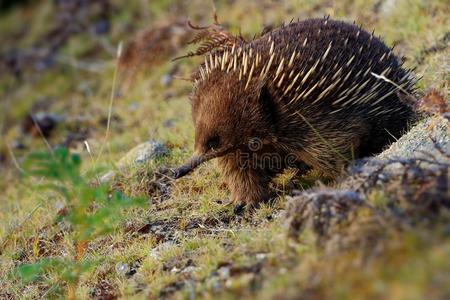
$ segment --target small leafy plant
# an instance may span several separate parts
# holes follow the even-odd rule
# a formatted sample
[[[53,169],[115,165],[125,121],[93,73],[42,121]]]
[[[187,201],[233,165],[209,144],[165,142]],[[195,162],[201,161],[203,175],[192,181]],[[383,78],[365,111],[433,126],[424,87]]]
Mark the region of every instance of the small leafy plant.
[[[144,205],[144,199],[126,197],[118,192],[110,192],[106,185],[95,185],[91,183],[88,176],[81,176],[81,160],[79,155],[70,153],[66,148],[59,148],[52,152],[38,152],[31,154],[25,159],[24,168],[28,175],[44,179],[38,188],[48,191],[54,191],[57,195],[56,200],[63,199],[65,207],[56,218],[56,222],[64,222],[69,228],[68,236],[73,246],[71,257],[51,258],[44,258],[32,264],[25,264],[18,267],[15,271],[25,283],[37,280],[50,273],[55,274],[60,281],[67,284],[67,299],[75,299],[76,291],[80,276],[99,262],[85,258],[85,252],[90,242],[114,230],[123,219],[123,212],[125,208]]]

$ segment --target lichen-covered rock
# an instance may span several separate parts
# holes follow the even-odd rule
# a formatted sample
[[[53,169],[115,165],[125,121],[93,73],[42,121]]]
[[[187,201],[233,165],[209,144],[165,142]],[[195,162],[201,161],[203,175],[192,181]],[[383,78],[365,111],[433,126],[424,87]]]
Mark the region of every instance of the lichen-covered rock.
[[[442,155],[441,154],[433,141],[434,140],[440,149],[445,149],[450,153],[450,147],[449,122],[445,119],[441,117],[436,117],[425,120],[414,127],[408,132],[400,138],[397,142],[393,143],[390,147],[377,156],[378,159],[385,160],[400,157],[404,159],[417,158],[428,158],[432,155],[441,162],[449,161],[449,158]]]
[[[286,218],[286,224],[288,224],[288,235],[293,238],[297,237],[309,223],[315,233],[321,237],[326,236],[329,228],[334,223],[346,219],[348,213],[355,208],[363,204],[359,194],[353,191],[345,190],[323,189],[307,191],[302,193],[288,202]]]
[[[167,148],[164,144],[154,140],[150,140],[139,145],[131,149],[117,164],[119,170],[138,165],[142,164],[150,160],[160,158],[168,154],[169,150]],[[100,182],[104,183],[108,182],[113,179],[116,173],[115,171],[109,171],[100,177]]]
[[[377,156],[362,162],[349,170],[350,175],[337,182],[334,188],[319,188],[302,192],[289,200],[285,214],[288,236],[296,239],[306,226],[310,227],[320,241],[331,237],[330,230],[340,231],[335,225],[348,218],[349,213],[361,207],[365,207],[369,212],[362,223],[367,222],[389,227],[394,223],[400,226],[423,222],[429,223],[440,210],[450,207],[450,138],[448,132],[450,124],[446,119],[438,117],[428,119],[417,125],[382,153]],[[376,209],[370,201],[375,192],[379,194],[382,200],[381,209]],[[341,236],[342,231],[336,235]]]
[[[159,158],[167,154],[168,150],[166,146],[159,142],[152,140],[141,144],[137,146],[132,149],[120,160],[118,164],[120,167],[127,166],[135,164],[141,164],[149,160]]]

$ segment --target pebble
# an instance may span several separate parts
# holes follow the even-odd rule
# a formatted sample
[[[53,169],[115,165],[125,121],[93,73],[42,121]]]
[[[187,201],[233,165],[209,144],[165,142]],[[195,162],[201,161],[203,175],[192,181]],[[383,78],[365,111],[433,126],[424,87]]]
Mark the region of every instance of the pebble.
[[[168,148],[162,143],[154,140],[151,140],[140,144],[133,148],[126,154],[121,158],[117,164],[118,169],[124,169],[133,166],[139,165],[154,159],[160,158],[168,154],[169,152]],[[100,176],[100,183],[106,183],[113,179],[116,173],[115,171],[110,171]]]
[[[120,262],[116,264],[115,269],[117,274],[123,276],[124,276],[129,272],[130,268],[128,264],[126,263]]]

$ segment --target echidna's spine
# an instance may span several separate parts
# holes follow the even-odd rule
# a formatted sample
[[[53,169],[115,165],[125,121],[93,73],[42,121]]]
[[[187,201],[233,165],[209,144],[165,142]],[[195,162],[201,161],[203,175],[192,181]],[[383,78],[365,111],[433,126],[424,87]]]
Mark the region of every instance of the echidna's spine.
[[[318,32],[302,31],[302,25],[294,23],[270,32],[256,40],[249,43],[236,43],[221,50],[210,53],[200,67],[196,83],[206,80],[214,72],[221,72],[226,76],[237,76],[245,89],[255,82],[264,82],[280,102],[289,110],[298,106],[304,111],[331,105],[332,109],[328,110],[329,114],[358,107],[364,108],[366,113],[374,116],[399,110],[398,107],[384,109],[380,108],[380,103],[393,94],[400,91],[412,92],[415,81],[409,71],[403,70],[392,53],[392,49],[386,48],[380,39],[354,26],[339,22],[330,22],[327,18],[322,20],[311,20],[301,23],[305,29],[312,22],[321,22]],[[340,36],[335,40],[334,35]]]

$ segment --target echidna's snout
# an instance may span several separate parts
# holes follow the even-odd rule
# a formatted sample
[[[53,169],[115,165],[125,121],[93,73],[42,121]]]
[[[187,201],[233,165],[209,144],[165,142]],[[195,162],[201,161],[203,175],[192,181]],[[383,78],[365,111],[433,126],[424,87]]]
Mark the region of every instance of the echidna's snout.
[[[208,153],[204,153],[198,154],[200,153],[195,153],[187,162],[175,170],[174,175],[174,179],[177,179],[182,177],[188,174],[200,165],[205,162],[218,156],[218,153],[212,152]]]
[[[236,148],[235,144],[232,143],[227,135],[220,134],[216,131],[210,132],[207,126],[201,126],[196,128],[196,136],[194,148],[195,150],[194,154],[187,162],[177,169],[175,170],[173,178],[177,179],[184,176],[188,174],[200,165],[205,162],[214,158],[220,157],[234,151]],[[209,126],[216,128],[219,126]]]

